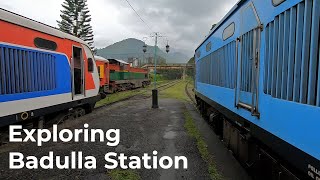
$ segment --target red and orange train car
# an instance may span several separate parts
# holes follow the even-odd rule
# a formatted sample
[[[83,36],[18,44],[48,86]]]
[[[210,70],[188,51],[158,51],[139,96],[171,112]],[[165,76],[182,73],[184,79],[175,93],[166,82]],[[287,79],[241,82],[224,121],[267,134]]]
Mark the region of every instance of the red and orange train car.
[[[49,114],[65,111],[71,109],[78,109],[83,112],[91,112],[96,102],[100,99],[99,92],[99,77],[93,54],[86,42],[76,37],[44,24],[16,14],[0,8],[0,110],[0,127],[30,120],[36,120]]]
[[[150,84],[150,81],[148,75],[148,70],[140,68],[131,67],[131,65],[123,60],[113,59],[108,60],[104,58],[99,56],[95,56],[95,58],[98,69],[100,80],[100,88],[102,92],[109,93],[113,93],[119,91],[129,90],[130,89],[144,87]]]

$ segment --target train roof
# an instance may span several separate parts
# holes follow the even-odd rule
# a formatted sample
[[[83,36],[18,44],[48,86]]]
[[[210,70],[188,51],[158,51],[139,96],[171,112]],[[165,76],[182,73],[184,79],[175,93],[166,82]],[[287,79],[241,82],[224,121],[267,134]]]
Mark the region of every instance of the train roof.
[[[31,19],[20,15],[1,8],[0,9],[0,20],[2,20],[11,23],[21,26],[31,29],[47,34],[61,38],[66,39],[67,39],[80,43],[88,45],[87,44],[87,43],[81,39],[67,33],[63,32],[56,28],[37,21]]]
[[[220,28],[221,25],[240,7],[241,7],[242,4],[248,0],[239,0],[232,8],[219,22],[209,33],[201,43],[196,49],[197,50],[211,35],[219,28]]]
[[[95,55],[94,57],[97,61],[98,60],[106,62],[109,62],[109,60],[104,58],[104,57],[99,56]]]

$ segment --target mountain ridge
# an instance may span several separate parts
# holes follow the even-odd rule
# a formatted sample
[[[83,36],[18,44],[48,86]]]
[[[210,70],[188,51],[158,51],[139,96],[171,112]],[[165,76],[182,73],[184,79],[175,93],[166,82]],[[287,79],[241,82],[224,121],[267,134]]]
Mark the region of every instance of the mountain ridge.
[[[98,49],[97,50],[97,55],[107,58],[111,58],[120,59],[127,61],[132,58],[137,58],[142,61],[146,61],[147,63],[147,59],[153,59],[154,53],[154,46],[147,45],[147,52],[143,54],[143,48],[144,42],[140,40],[133,38],[129,38],[115,43],[104,48]],[[182,53],[178,52],[166,53],[158,47],[157,48],[157,56],[161,58],[166,60],[166,63],[187,63],[188,59],[189,59],[187,56]]]

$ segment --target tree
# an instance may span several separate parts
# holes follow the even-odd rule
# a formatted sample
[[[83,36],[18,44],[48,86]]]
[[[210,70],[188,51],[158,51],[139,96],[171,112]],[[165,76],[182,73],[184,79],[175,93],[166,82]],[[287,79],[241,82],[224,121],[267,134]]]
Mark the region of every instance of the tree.
[[[194,64],[195,62],[195,60],[193,56],[188,62],[188,64]]]
[[[88,8],[87,1],[88,0],[65,0],[62,5],[63,9],[62,11],[61,9],[61,16],[60,14],[61,20],[57,22],[59,27],[61,31],[68,33],[80,38],[88,43],[88,44],[93,51],[94,49],[93,42],[93,36],[94,38],[92,27],[90,24],[91,22],[91,15],[88,13],[90,12]]]

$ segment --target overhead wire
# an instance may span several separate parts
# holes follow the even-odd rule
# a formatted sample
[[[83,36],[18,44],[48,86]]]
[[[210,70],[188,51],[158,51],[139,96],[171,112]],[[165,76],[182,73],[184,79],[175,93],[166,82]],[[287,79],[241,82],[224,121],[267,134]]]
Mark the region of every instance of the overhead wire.
[[[147,22],[143,20],[143,19],[139,14],[134,8],[129,1],[130,0],[125,0],[131,8],[136,14],[140,19],[148,28],[151,32],[153,32],[152,28],[147,24],[149,23],[145,23]]]

